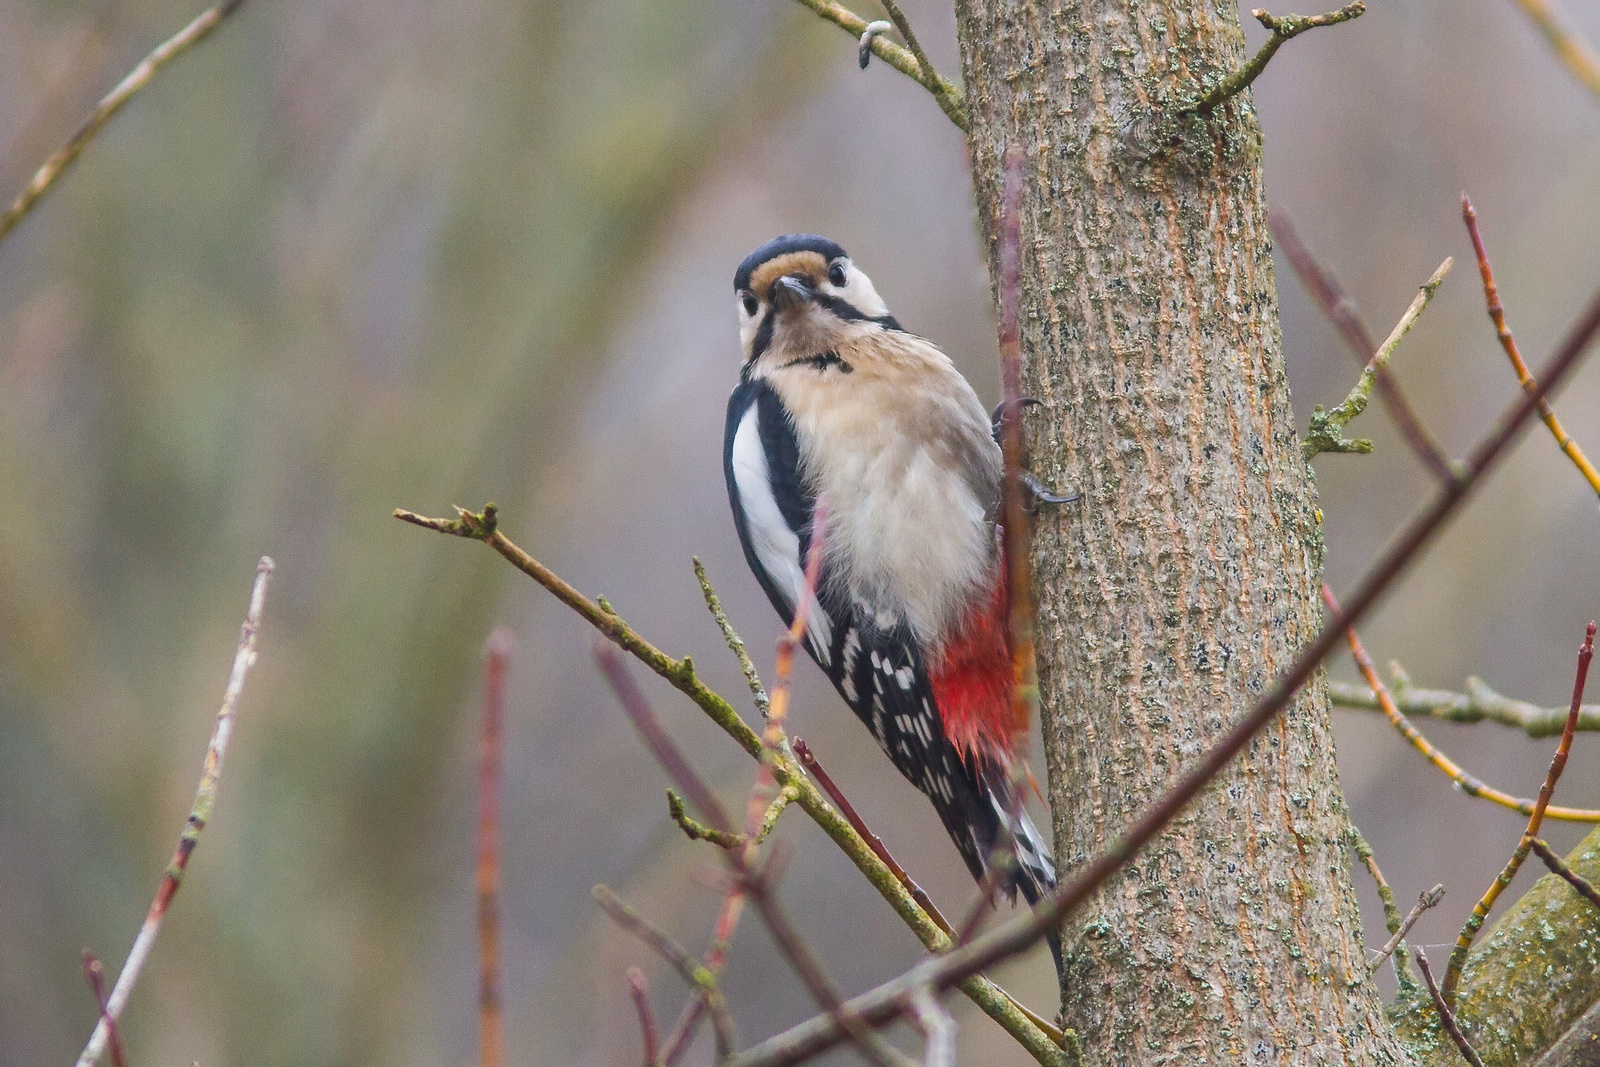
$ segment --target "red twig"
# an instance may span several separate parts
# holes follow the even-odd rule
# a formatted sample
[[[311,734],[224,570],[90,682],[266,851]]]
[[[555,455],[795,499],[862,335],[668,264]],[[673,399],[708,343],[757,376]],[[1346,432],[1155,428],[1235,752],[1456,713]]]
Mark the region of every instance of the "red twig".
[[[639,1020],[642,1038],[643,1054],[642,1060],[644,1067],[656,1067],[660,1062],[658,1051],[658,1039],[655,1018],[648,999],[648,985],[644,974],[636,966],[627,970],[627,980]]]
[[[1001,445],[1003,454],[1002,513],[1008,600],[1007,636],[1012,660],[1013,674],[1009,728],[1021,746],[1028,734],[1037,692],[1034,657],[1030,530],[1022,476],[1025,444],[1023,431],[1022,356],[1020,338],[1021,211],[1020,206],[1026,153],[1015,144],[1006,151],[999,239],[1000,289],[999,343],[1002,387]]]
[[[1473,245],[1484,287],[1487,310],[1503,349],[1512,365],[1520,384],[1535,402],[1540,416],[1561,449],[1596,493],[1600,495],[1600,474],[1575,442],[1568,436],[1523,359],[1508,325],[1473,207],[1467,195],[1462,193],[1463,218]]]
[[[506,677],[511,647],[510,632],[500,628],[493,633],[486,644],[479,777],[476,878],[478,935],[480,960],[479,977],[480,1055],[481,1067],[500,1067],[503,1045],[499,972],[499,895],[500,875],[499,806]]]
[[[725,808],[704,780],[692,767],[677,746],[666,733],[644,695],[625,669],[618,651],[610,643],[597,640],[594,649],[595,659],[622,706],[648,749],[686,796],[702,813],[714,829],[728,833],[736,832]]]
[[[107,1027],[108,1035],[109,1053],[113,1067],[124,1067],[125,1059],[116,1020],[111,1014],[105,989],[104,970],[100,961],[89,950],[84,950],[82,957],[83,971],[87,982],[96,1000],[101,1019]]]
[[[935,923],[947,934],[955,937],[955,931],[925,892],[895,859],[875,833],[869,828],[802,738],[795,737],[792,746],[803,767],[812,775],[856,831]]]
[[[732,1018],[714,978],[672,937],[653,924],[604,885],[596,885],[590,894],[612,920],[649,946],[678,972],[685,982],[698,991],[711,1013],[719,1063],[730,1055],[735,1044]]]
[[[1444,981],[1444,997],[1454,1002],[1457,986],[1472,943],[1501,892],[1510,884],[1537,840],[1554,789],[1564,770],[1575,735],[1590,663],[1593,657],[1596,623],[1592,621],[1587,626],[1584,641],[1579,651],[1573,694],[1567,719],[1561,738],[1537,797],[1526,828],[1510,859],[1479,901],[1465,925],[1452,952]]]
[[[1315,303],[1336,328],[1346,345],[1365,367],[1378,350],[1378,343],[1361,318],[1358,308],[1333,275],[1316,257],[1301,239],[1287,214],[1276,209],[1269,211],[1269,226],[1276,243]],[[1429,433],[1405,396],[1391,370],[1382,364],[1373,367],[1378,391],[1392,419],[1415,455],[1442,482],[1449,482],[1454,476],[1448,459]]]
[[[1443,1026],[1465,1059],[1474,1067],[1484,1067],[1483,1062],[1461,1030],[1447,1002],[1435,982],[1425,953],[1420,947],[1416,949],[1416,959]]]
[[[770,691],[766,726],[763,733],[763,759],[750,793],[747,808],[745,861],[752,862],[757,845],[757,835],[765,812],[777,791],[773,763],[779,757],[786,739],[784,729],[791,688],[791,680],[795,655],[805,635],[810,607],[816,596],[825,549],[828,508],[826,499],[819,497],[816,501],[811,520],[803,586],[790,625],[777,643],[774,683]]]
[[[994,898],[1002,879],[1008,871],[1009,864],[997,862],[990,865],[979,884],[977,895],[956,933],[952,936],[957,945],[969,942],[978,932],[985,918],[994,906]]]
[[[1433,500],[1398,535],[1361,578],[1345,612],[1330,621],[1244,717],[1117,841],[1078,869],[1077,874],[1031,914],[954,951],[919,965],[901,976],[853,999],[850,1004],[869,1024],[880,1025],[905,1013],[908,993],[922,984],[939,991],[1032,946],[1050,932],[1144,848],[1291,700],[1353,626],[1380,600],[1519,436],[1536,409],[1531,398],[1523,394],[1501,416],[1491,430],[1474,447],[1459,478],[1441,485]],[[796,1063],[838,1043],[842,1036],[827,1018],[809,1020],[736,1058],[737,1067],[776,1067]],[[1545,368],[1546,391],[1557,389],[1577,365],[1600,326],[1600,294],[1594,294]]]
[[[260,558],[246,616],[242,624],[230,675],[205,758],[197,794],[176,848],[158,888],[157,893],[107,1001],[106,1010],[77,1062],[77,1067],[94,1067],[106,1050],[112,1023],[119,1019],[156,939],[166,912],[181,883],[191,855],[212,814],[234,717],[245,679],[256,658],[256,644],[268,581],[275,565],[269,557]]]
[[[1533,852],[1539,856],[1550,870],[1565,880],[1578,892],[1600,909],[1600,892],[1591,882],[1579,875],[1569,867],[1551,850],[1546,842],[1541,839],[1535,839],[1531,844]]]
[[[730,945],[738,924],[746,897],[741,883],[735,880],[725,896],[714,931],[712,943],[705,960],[706,970],[714,977],[718,976],[725,965]],[[706,1004],[703,998],[697,998],[686,1004],[677,1023],[663,1045],[664,1050],[661,1060],[664,1067],[671,1067],[687,1050],[706,1011]]]
[[[816,1000],[875,1063],[885,1063],[885,1056],[894,1054],[842,1005],[842,997],[822,969],[819,962],[778,905],[765,872],[757,871],[751,861],[755,835],[751,832],[747,847],[722,850],[742,889],[751,896],[778,945]],[[732,834],[732,825],[724,808],[663,729],[651,706],[627,673],[616,650],[605,642],[597,642],[595,656],[613,689],[647,746],[681,789],[701,808],[714,829]],[[773,720],[781,715],[779,694],[783,681],[772,692]],[[770,752],[759,774],[771,775]],[[803,632],[804,615],[797,612],[798,627],[791,628]],[[819,553],[813,550],[808,570],[813,570]],[[756,813],[756,827],[762,814]]]

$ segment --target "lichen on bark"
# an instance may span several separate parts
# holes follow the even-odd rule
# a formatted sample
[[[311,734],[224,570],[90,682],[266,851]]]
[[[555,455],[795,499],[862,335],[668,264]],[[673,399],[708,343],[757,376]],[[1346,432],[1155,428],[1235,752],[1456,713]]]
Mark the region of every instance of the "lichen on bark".
[[[1455,1012],[1462,1029],[1488,1067],[1527,1064],[1554,1045],[1600,996],[1600,912],[1555,874],[1545,874],[1479,940],[1463,971]],[[1397,1031],[1413,1046],[1421,1063],[1452,1066],[1460,1062],[1458,1053],[1439,1027],[1431,1002],[1426,996],[1400,1001],[1392,1011]],[[1576,872],[1592,882],[1600,880],[1600,830],[1593,831],[1564,861]]]
[[[1042,515],[1034,540],[1041,705],[1058,859],[1068,872],[1115,837],[1238,717],[1317,630],[1322,544],[1313,488],[1289,407],[1261,182],[1259,127],[1246,93],[1205,115],[1169,115],[1199,85],[1245,60],[1235,4],[961,0],[957,8],[980,219],[993,250],[1002,158],[1011,143],[1029,152],[1022,205],[1025,390],[1044,403],[1029,429],[1034,468],[1047,482],[1081,492],[1081,502]],[[1325,691],[1320,675],[1231,768],[1064,930],[1063,1020],[1082,1035],[1087,1063],[1400,1063],[1407,1058],[1365,973]]]

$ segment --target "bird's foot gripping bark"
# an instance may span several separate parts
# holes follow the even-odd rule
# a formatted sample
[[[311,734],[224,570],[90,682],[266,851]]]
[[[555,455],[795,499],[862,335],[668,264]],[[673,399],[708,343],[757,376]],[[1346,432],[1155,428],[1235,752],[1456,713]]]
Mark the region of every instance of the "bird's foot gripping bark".
[[[1036,513],[1040,505],[1061,505],[1077,501],[1081,497],[1078,493],[1063,494],[1044,484],[1038,477],[1024,469],[1020,474],[1020,481],[1028,496],[1028,514]],[[1022,413],[1027,408],[1040,405],[1040,401],[1031,397],[1021,397],[1014,400],[1005,400],[996,405],[991,415],[992,436],[1000,443],[1007,420]]]

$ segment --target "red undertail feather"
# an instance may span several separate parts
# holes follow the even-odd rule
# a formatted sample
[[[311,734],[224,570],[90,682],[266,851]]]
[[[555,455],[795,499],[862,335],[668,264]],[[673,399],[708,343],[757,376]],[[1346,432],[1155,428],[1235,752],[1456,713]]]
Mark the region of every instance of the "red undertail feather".
[[[929,678],[945,733],[963,759],[976,768],[986,764],[1008,776],[1019,737],[1024,736],[1030,724],[1016,722],[1010,697],[1013,669],[1006,633],[1006,591],[1002,580],[994,596],[975,605],[952,639],[948,640]]]

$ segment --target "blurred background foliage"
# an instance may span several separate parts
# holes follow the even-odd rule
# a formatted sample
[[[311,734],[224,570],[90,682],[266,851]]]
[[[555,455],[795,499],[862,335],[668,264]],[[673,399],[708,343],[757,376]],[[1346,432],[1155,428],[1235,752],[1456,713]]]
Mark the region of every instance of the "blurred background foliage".
[[[461,0],[253,0],[209,42],[158,78],[0,251],[0,1064],[62,1064],[77,1054],[96,1017],[77,965],[85,945],[116,968],[136,931],[189,803],[257,554],[280,564],[219,807],[124,1025],[135,1064],[462,1064],[475,1060],[471,786],[481,643],[500,621],[517,634],[509,721],[504,905],[509,1061],[528,1065],[635,1063],[638,1045],[621,971],[644,964],[664,1020],[682,1003],[678,983],[600,919],[587,890],[605,880],[697,948],[716,908],[705,857],[666,821],[662,780],[594,674],[586,629],[487,551],[396,524],[389,510],[499,501],[507,533],[738,697],[743,686],[700,602],[688,560],[700,553],[763,665],[778,629],[739,556],[720,481],[721,410],[738,361],[727,278],[744,252],[775,233],[811,229],[842,240],[908,326],[943,343],[988,398],[996,393],[993,333],[961,139],[923,91],[881,65],[860,73],[849,39],[783,0]],[[1475,196],[1513,326],[1530,356],[1544,354],[1600,275],[1600,103],[1571,80],[1509,0],[1417,0],[1293,42],[1257,82],[1270,196],[1344,280],[1381,336],[1445,253],[1459,264],[1395,365],[1432,429],[1458,451],[1515,392],[1485,316],[1456,202],[1463,186]],[[1467,673],[1541,704],[1564,701],[1583,621],[1600,613],[1600,517],[1593,495],[1538,430],[1366,630],[1376,659],[1401,658],[1419,683],[1457,687]],[[0,0],[0,187],[9,198],[110,84],[196,12],[178,0]],[[1520,818],[1457,794],[1374,716],[1339,712],[1340,765],[1351,805],[1402,898],[1443,880],[1453,902],[1422,919],[1421,941],[1446,942],[1515,839]],[[936,898],[959,909],[972,889],[928,808],[895,776],[814,672],[801,670],[795,725]],[[826,841],[793,815],[781,831],[798,849],[783,891],[843,986],[856,990],[914,960],[919,947]],[[1377,455],[1318,459],[1332,583],[1342,589],[1429,487],[1377,407],[1352,429],[1377,440]],[[1356,365],[1280,263],[1285,348],[1299,416],[1343,396]],[[753,1039],[809,1013],[807,999],[752,920],[741,932],[726,984],[745,1036]],[[1550,749],[1499,727],[1424,727],[1475,773],[1515,793],[1534,791]],[[679,698],[650,681],[660,712],[709,775],[742,793],[751,765]],[[1591,362],[1557,404],[1575,438],[1600,453],[1600,367]],[[1024,1063],[995,1026],[958,1003],[963,1063]],[[943,70],[958,70],[947,3],[906,5]],[[1560,800],[1600,806],[1595,738],[1580,739]],[[1048,961],[1034,957],[999,975],[1039,1008],[1054,1003]],[[1569,3],[1573,25],[1600,40],[1600,8]]]

